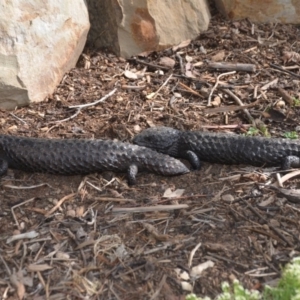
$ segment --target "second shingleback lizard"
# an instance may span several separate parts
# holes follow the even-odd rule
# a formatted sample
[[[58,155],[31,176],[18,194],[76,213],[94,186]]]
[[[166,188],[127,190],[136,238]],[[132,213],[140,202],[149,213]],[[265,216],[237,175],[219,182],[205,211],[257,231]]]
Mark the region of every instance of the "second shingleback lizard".
[[[134,137],[133,142],[138,145],[147,147],[162,153],[175,157],[188,159],[194,169],[199,169],[201,160],[214,163],[233,164],[247,164],[257,166],[279,166],[283,169],[288,169],[292,167],[300,167],[300,140],[294,140],[279,138],[251,137],[234,134],[214,133],[195,131],[181,131],[167,127],[155,127],[144,130]]]

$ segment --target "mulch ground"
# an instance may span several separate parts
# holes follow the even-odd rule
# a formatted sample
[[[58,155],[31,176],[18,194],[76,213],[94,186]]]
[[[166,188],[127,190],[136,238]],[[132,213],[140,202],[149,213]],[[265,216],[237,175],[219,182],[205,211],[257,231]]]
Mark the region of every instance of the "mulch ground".
[[[184,299],[189,290],[199,295],[216,296],[220,291],[220,283],[238,278],[247,288],[261,290],[266,283],[273,284],[280,276],[281,267],[299,254],[300,247],[299,233],[300,203],[292,202],[268,186],[280,183],[287,189],[299,188],[299,179],[291,173],[287,182],[281,179],[285,174],[276,170],[246,166],[231,166],[203,163],[202,170],[176,177],[166,177],[144,173],[138,174],[136,186],[128,187],[125,175],[108,172],[86,176],[57,176],[10,170],[1,180],[0,245],[0,292],[2,298],[15,299],[23,296],[27,299]],[[54,94],[43,102],[13,111],[0,113],[1,133],[34,137],[59,138],[103,138],[130,141],[135,134],[148,127],[162,125],[188,130],[205,130],[243,134],[269,135],[276,137],[296,135],[300,118],[300,54],[299,27],[288,25],[253,25],[249,21],[229,22],[214,16],[208,30],[194,40],[159,53],[150,53],[127,61],[105,52],[86,48],[76,68],[67,73]]]

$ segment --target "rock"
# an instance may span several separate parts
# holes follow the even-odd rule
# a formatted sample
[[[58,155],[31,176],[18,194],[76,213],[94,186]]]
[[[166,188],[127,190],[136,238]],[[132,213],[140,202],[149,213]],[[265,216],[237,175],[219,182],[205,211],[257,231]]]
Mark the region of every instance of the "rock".
[[[149,51],[160,50],[173,46],[185,40],[195,38],[203,31],[207,29],[209,23],[210,17],[209,9],[206,0],[166,0],[162,1],[140,0],[134,0],[130,1],[126,0],[87,0],[91,24],[91,29],[88,38],[89,45],[99,48],[106,48],[118,55],[127,58],[140,53]]]
[[[289,23],[300,24],[300,19],[299,15],[300,7],[300,1],[278,0],[270,0],[266,1],[258,0],[245,0],[241,1],[231,0],[215,0],[218,8],[220,12],[228,18],[235,20],[247,18],[253,22],[261,22],[265,23],[268,22]]]
[[[9,1],[5,0],[0,2],[0,26],[1,30],[0,47],[0,108],[7,109],[11,109],[29,104],[31,102],[36,102],[44,100],[48,95],[52,94],[66,72],[75,66],[85,44],[89,27],[89,21],[87,9],[84,0],[74,0],[69,3],[56,0],[48,1],[22,0]]]

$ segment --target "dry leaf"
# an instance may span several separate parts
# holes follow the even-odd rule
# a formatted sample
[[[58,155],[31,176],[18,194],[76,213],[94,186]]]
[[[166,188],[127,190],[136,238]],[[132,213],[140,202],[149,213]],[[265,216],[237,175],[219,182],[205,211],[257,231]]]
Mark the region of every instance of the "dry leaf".
[[[124,72],[124,76],[129,79],[136,79],[143,78],[145,74],[147,68],[145,67],[146,68],[142,68],[144,69],[139,71],[133,72],[135,71],[125,70]]]
[[[290,189],[278,188],[274,186],[272,186],[268,187],[274,190],[280,194],[280,195],[284,197],[289,201],[295,203],[300,203],[300,189]]]
[[[7,244],[12,242],[16,240],[25,239],[32,239],[38,237],[36,236],[40,236],[38,235],[40,234],[35,231],[31,231],[29,232],[28,232],[21,234],[14,235],[8,238],[6,242]]]
[[[284,51],[283,54],[282,58],[284,62],[284,64],[291,61],[296,63],[300,62],[300,54],[296,52],[292,51],[291,52],[289,51]]]
[[[214,262],[212,261],[208,261],[206,262],[193,267],[191,270],[190,275],[191,277],[198,278],[201,274],[202,272],[208,268],[210,268],[214,266]]]
[[[47,264],[30,264],[27,266],[27,270],[30,272],[34,272],[43,271],[51,269],[52,269],[54,268]]]
[[[196,78],[193,73],[192,68],[193,67],[192,63],[188,62],[187,64],[186,62],[185,68],[186,70],[185,75],[190,78]]]
[[[150,100],[157,94],[154,92],[151,93],[146,96],[146,97],[149,101]]]
[[[110,193],[111,193],[113,197],[118,198],[124,198],[122,194],[117,191],[113,189],[110,189]]]
[[[136,134],[137,133],[141,132],[141,128],[140,125],[136,124],[138,125],[134,125],[133,130]]]
[[[216,107],[220,106],[221,102],[221,98],[218,96],[216,96],[212,102],[211,101],[212,106]]]
[[[268,199],[264,200],[259,203],[258,202],[258,206],[263,207],[270,206],[268,205],[272,204],[275,200],[273,196],[269,197]]]
[[[169,236],[164,234],[159,234],[157,230],[154,226],[150,224],[144,223],[143,225],[146,230],[156,239],[154,240],[160,241],[158,242],[167,241],[169,238]]]
[[[124,75],[126,78],[131,79],[138,79],[138,78],[137,74],[132,72],[133,71],[125,70]]]
[[[281,100],[280,100],[276,102],[275,107],[278,109],[284,109],[285,107],[285,101]]]
[[[179,268],[175,268],[174,270],[176,274],[179,279],[184,280],[186,281],[190,279],[190,277],[187,271],[183,270]]]
[[[70,259],[70,255],[69,254],[64,252],[58,251],[55,255],[56,258],[64,260],[68,260]]]
[[[191,292],[193,290],[193,286],[189,283],[185,281],[183,281],[182,283],[181,281],[181,286],[183,290]]]
[[[268,111],[262,112],[262,115],[266,118],[274,120],[272,121],[280,122],[284,122],[285,118],[286,120],[286,115],[280,111],[273,108],[269,109]]]
[[[13,273],[10,277],[10,281],[13,286],[17,289],[18,298],[21,299],[23,299],[25,294],[25,287],[23,283],[23,276],[21,270],[16,273]]]
[[[221,50],[223,51],[218,52],[218,53],[211,57],[211,61],[217,62],[219,61],[223,61],[225,56],[225,51]]]
[[[66,216],[73,218],[77,215],[76,214],[75,210],[71,209],[66,212]]]
[[[85,210],[84,206],[80,206],[76,208],[76,216],[78,217],[82,217],[85,211]]]
[[[138,54],[139,57],[147,57],[151,54],[153,53],[152,49],[151,51],[145,51]]]
[[[181,49],[188,46],[191,42],[190,38],[189,40],[183,41],[179,44],[175,46],[174,45],[172,49],[175,53],[178,49]]]
[[[286,101],[289,105],[293,105],[294,104],[293,97],[290,96],[289,93],[282,88],[280,88],[279,86],[278,91],[282,97],[284,101]]]
[[[261,87],[261,90],[266,90],[272,87],[276,87],[276,86],[278,82],[278,78],[275,78],[275,79]]]
[[[205,63],[201,61],[202,62],[197,62],[192,65],[195,67],[199,67],[203,65]]]
[[[7,129],[9,130],[7,131],[14,131],[18,129],[19,128],[15,125],[13,125]]]
[[[186,62],[192,62],[193,59],[194,58],[188,55],[187,54],[185,58]]]
[[[156,74],[160,76],[163,76],[164,75],[164,71],[162,70],[156,70],[155,73]]]
[[[163,197],[166,198],[177,198],[182,196],[185,190],[183,189],[177,189],[174,191],[172,191],[169,187],[164,193]]]
[[[230,194],[224,194],[226,195],[222,195],[221,199],[224,201],[229,202],[231,202],[235,200],[235,198]]]
[[[175,64],[176,63],[174,59],[167,57],[161,57],[159,61],[159,65],[165,66],[171,68],[173,68]]]

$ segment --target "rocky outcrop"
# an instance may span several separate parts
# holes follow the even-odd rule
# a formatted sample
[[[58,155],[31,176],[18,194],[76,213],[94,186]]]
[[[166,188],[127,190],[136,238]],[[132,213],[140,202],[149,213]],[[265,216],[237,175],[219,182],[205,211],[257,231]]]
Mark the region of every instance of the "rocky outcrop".
[[[207,29],[209,23],[210,17],[209,9],[206,0],[166,0],[162,1],[158,0],[154,1],[146,0],[87,0],[91,24],[92,26],[89,34],[88,41],[91,45],[101,48],[107,48],[117,54],[126,58],[144,52],[164,49],[177,44],[185,40],[197,37],[199,33]]]
[[[242,19],[247,18],[254,22],[274,22],[283,23],[300,24],[300,18],[299,14],[300,10],[300,1],[294,0],[270,0],[266,1],[258,0],[245,0],[241,1],[231,0],[215,0],[220,12],[224,15],[231,19]]]
[[[0,2],[0,27],[1,31],[0,44],[0,108],[7,109],[13,109],[18,106],[24,106],[31,102],[43,101],[48,95],[52,93],[66,72],[75,66],[85,44],[87,35],[89,28],[89,21],[87,9],[84,0],[62,1],[53,0],[49,1],[19,0],[11,1],[4,0]]]

